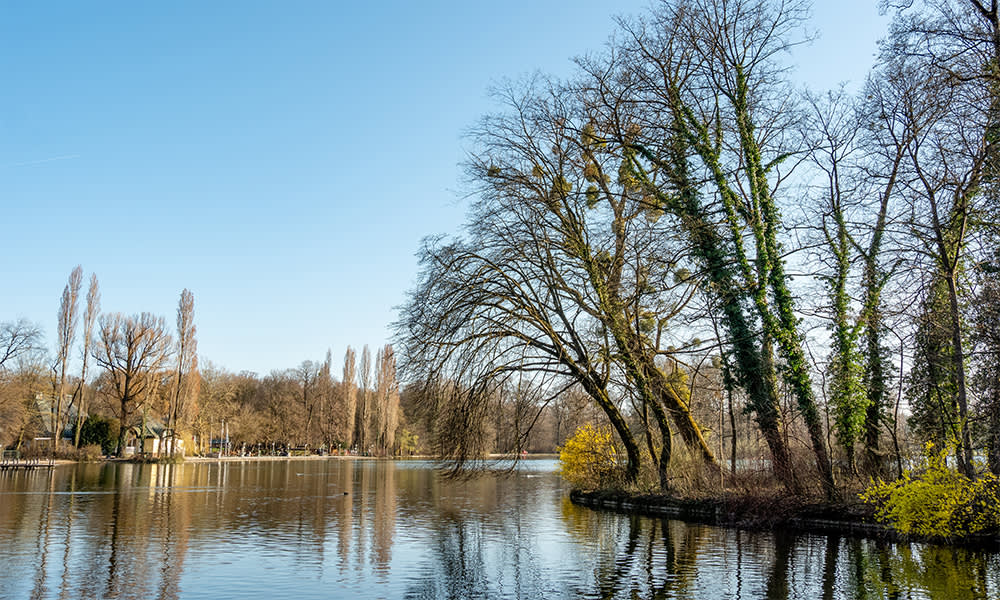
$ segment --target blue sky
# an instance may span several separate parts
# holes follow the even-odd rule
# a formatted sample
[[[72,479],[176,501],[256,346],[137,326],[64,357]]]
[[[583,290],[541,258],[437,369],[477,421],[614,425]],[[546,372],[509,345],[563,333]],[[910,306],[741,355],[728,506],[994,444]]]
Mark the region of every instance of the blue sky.
[[[565,76],[572,71],[571,57],[599,49],[613,29],[612,14],[640,14],[649,2],[515,0],[504,2],[92,2],[5,2],[0,26],[0,201],[5,252],[0,260],[0,322],[24,317],[41,324],[52,347],[60,294],[75,264],[99,275],[105,311],[154,312],[173,322],[179,293],[186,287],[194,292],[200,355],[227,369],[266,372],[321,358],[330,347],[338,364],[347,346],[380,345],[389,340],[388,326],[416,277],[415,250],[424,235],[457,232],[466,210],[459,194],[464,131],[495,106],[486,92],[491,84],[535,71]],[[864,77],[886,24],[872,0],[816,4],[812,25],[821,38],[795,53],[798,80],[819,90]]]

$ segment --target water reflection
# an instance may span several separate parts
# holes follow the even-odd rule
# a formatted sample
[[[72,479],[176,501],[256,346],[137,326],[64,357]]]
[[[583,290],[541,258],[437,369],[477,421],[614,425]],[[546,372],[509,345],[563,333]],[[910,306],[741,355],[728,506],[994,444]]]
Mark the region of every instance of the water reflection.
[[[0,484],[0,598],[153,598],[164,599],[236,597],[315,598],[337,597],[482,598],[865,598],[1000,598],[1000,565],[996,554],[926,545],[898,545],[855,538],[759,533],[594,511],[569,504],[550,463],[533,463],[508,479],[490,476],[467,481],[441,480],[428,463],[330,460],[147,465],[81,465],[45,472],[4,474]]]
[[[910,599],[927,598],[960,598],[975,599],[1000,597],[1000,557],[993,553],[923,544],[897,544],[851,537],[749,532],[631,516],[589,515],[566,503],[563,514],[581,545],[589,542],[597,554],[599,598],[804,598]],[[621,529],[623,523],[628,523],[627,532]]]

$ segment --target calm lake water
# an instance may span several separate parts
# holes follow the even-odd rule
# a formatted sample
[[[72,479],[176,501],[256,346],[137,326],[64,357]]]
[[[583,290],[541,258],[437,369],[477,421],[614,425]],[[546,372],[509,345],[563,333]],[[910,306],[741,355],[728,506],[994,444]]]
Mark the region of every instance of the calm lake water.
[[[795,598],[813,600],[832,598],[1000,598],[1000,558],[996,554],[918,544],[896,545],[852,538],[750,532],[593,511],[571,505],[550,461],[527,461],[512,477],[488,476],[470,481],[443,480],[427,462],[330,459],[152,465],[74,465],[43,472],[0,474],[0,598],[213,598],[430,598]]]

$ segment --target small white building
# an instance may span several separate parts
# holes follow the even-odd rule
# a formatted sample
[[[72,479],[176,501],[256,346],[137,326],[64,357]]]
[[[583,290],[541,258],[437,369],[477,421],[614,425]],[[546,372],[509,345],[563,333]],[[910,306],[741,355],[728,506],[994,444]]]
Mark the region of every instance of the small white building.
[[[131,447],[126,447],[126,455],[134,455],[138,447],[143,455],[154,456],[169,455],[175,446],[177,454],[184,455],[184,440],[175,434],[173,430],[156,424],[147,424],[145,432],[140,434],[140,427],[133,428],[133,435],[137,443],[141,437],[141,443]]]

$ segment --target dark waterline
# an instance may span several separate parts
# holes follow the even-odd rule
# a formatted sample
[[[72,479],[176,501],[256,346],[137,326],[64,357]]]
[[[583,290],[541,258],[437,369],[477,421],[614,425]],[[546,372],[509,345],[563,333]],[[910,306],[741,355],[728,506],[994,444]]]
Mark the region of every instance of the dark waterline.
[[[470,481],[443,481],[428,462],[414,461],[293,460],[268,462],[187,463],[179,465],[86,464],[58,467],[54,471],[0,475],[0,598],[355,598],[781,598],[819,599],[834,598],[1000,598],[1000,558],[997,554],[919,544],[890,544],[854,538],[750,532],[588,510],[569,503],[552,461],[528,461],[512,476],[489,475]]]

